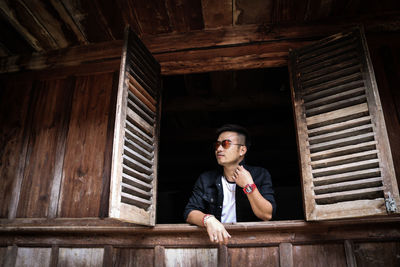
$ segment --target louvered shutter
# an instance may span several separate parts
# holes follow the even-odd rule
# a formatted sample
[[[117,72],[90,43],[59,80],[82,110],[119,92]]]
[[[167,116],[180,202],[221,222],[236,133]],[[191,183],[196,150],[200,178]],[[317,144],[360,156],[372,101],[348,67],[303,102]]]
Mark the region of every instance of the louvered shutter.
[[[399,196],[388,139],[379,96],[365,39],[362,29],[356,28],[349,32],[335,35],[303,48],[290,52],[290,65],[292,96],[295,114],[302,178],[305,213],[307,220],[321,220],[398,213]]]
[[[116,119],[114,133],[113,153],[111,177],[109,216],[122,220],[145,225],[155,225],[155,212],[157,177],[157,157],[159,118],[160,66],[132,30],[127,29],[125,33],[125,40],[122,53],[116,111]]]

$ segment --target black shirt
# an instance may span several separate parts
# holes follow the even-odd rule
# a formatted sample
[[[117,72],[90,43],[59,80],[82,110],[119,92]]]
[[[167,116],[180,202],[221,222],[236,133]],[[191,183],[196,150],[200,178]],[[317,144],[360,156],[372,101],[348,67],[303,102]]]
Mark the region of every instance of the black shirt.
[[[220,222],[222,210],[223,200],[222,176],[223,174],[222,169],[206,172],[200,175],[194,186],[192,195],[189,200],[184,211],[184,216],[185,222],[191,210],[198,210],[208,214],[213,214]],[[244,168],[249,171],[252,176],[253,180],[262,196],[270,202],[273,208],[273,215],[275,214],[276,206],[272,184],[271,177],[268,171],[263,168],[244,165]],[[236,186],[235,199],[236,197],[236,212],[237,222],[260,221],[260,219],[254,215],[249,201],[246,195],[240,186]]]

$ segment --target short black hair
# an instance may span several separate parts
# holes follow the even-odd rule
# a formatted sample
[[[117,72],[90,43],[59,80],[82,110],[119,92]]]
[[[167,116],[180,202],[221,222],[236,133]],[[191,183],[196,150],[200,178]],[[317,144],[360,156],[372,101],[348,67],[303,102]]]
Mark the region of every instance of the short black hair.
[[[251,142],[250,136],[248,130],[242,126],[235,124],[225,124],[216,130],[216,133],[217,139],[221,133],[230,131],[231,132],[236,132],[236,133],[245,137],[245,144],[248,150],[250,148]]]

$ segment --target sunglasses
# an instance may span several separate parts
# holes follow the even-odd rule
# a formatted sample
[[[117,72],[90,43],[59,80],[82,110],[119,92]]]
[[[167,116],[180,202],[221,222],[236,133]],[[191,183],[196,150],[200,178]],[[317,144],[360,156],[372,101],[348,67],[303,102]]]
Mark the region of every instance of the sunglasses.
[[[244,146],[244,144],[232,144],[232,141],[230,140],[225,140],[221,141],[216,141],[214,144],[215,150],[216,150],[221,146],[225,149],[227,149],[232,145]]]

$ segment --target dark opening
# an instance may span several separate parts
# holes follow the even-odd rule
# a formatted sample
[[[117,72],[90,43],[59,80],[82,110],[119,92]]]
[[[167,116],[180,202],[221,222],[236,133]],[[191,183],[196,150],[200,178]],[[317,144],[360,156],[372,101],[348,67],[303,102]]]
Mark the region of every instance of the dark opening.
[[[215,140],[215,129],[226,123],[236,123],[245,126],[250,132],[252,139],[252,146],[246,158],[246,164],[265,167],[271,174],[277,203],[277,212],[274,220],[303,219],[302,199],[298,163],[298,157],[289,83],[289,77],[287,68],[270,68],[266,69],[255,69],[170,76],[163,77],[162,109],[160,143],[158,192],[157,207],[157,223],[184,223],[183,216],[183,210],[190,196],[195,181],[202,172],[216,168],[216,161],[211,143]]]

